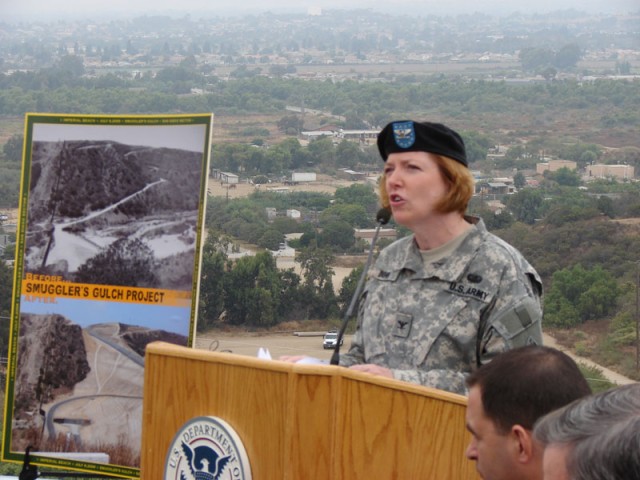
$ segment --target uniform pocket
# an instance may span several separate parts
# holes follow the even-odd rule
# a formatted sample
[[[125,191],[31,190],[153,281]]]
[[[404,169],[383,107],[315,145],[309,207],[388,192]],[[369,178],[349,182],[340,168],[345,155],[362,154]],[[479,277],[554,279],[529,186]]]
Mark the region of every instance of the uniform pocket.
[[[474,345],[477,332],[478,319],[468,312],[468,301],[459,296],[443,293],[437,297],[436,302],[428,307],[429,311],[419,316],[419,312],[414,312],[413,331],[412,335],[414,346],[413,356],[416,366],[424,363],[434,346],[439,340],[444,342],[449,350],[454,350],[470,343]]]

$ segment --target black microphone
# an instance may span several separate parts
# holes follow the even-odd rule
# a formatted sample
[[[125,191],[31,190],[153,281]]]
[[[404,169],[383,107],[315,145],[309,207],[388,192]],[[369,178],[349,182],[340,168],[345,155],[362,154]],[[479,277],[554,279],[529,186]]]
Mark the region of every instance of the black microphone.
[[[382,208],[377,211],[376,218],[377,226],[373,237],[366,262],[364,266],[354,293],[349,306],[346,312],[340,329],[338,333],[334,350],[330,362],[331,365],[339,365],[339,352],[345,331],[363,287],[365,278],[371,263],[372,256],[380,229],[384,225],[388,223],[392,215],[390,208]]]

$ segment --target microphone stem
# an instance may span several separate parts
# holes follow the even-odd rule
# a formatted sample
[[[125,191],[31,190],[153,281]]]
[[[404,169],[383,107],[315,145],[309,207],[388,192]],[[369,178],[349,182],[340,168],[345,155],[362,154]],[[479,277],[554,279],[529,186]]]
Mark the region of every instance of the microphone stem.
[[[336,343],[330,362],[331,365],[339,365],[339,351],[348,322],[352,315],[357,301],[361,293],[368,270],[370,265],[378,235],[383,223],[379,221],[373,236],[371,246],[368,253],[367,259],[360,276],[355,290],[350,302],[349,306],[345,314],[344,318],[337,336]]]

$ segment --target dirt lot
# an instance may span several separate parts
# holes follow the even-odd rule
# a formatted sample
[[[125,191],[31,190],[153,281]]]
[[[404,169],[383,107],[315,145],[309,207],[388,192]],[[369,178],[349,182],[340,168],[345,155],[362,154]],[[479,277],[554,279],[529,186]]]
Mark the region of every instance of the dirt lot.
[[[260,347],[268,349],[273,359],[277,359],[283,355],[308,355],[316,358],[330,360],[333,350],[325,350],[322,346],[324,331],[312,332],[307,332],[303,335],[297,335],[293,332],[270,334],[261,333],[257,334],[246,333],[242,334],[230,334],[212,331],[196,336],[196,348],[217,351],[229,351],[236,354],[256,357]],[[351,335],[345,335],[345,340],[340,352],[346,352],[351,344]]]

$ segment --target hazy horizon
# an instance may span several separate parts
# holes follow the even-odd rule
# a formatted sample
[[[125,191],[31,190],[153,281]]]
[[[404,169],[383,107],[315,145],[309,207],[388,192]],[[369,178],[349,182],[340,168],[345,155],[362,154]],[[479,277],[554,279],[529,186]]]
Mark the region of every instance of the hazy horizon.
[[[0,0],[0,14],[3,21],[38,21],[55,20],[64,18],[75,19],[84,18],[97,20],[106,17],[121,17],[145,15],[196,16],[239,16],[266,12],[281,13],[305,13],[313,11],[368,9],[389,14],[418,16],[435,15],[454,15],[480,13],[491,15],[507,15],[515,12],[528,13],[545,13],[572,9],[593,14],[601,14],[640,12],[639,0],[540,0],[533,2],[522,0],[485,0],[480,7],[476,0],[458,0],[446,3],[436,0],[393,0],[387,3],[369,0],[353,0],[348,3],[335,0],[272,0],[268,2],[249,0],[237,3],[214,0],[183,0],[179,2],[164,0],[112,0],[108,3],[100,4],[84,0],[24,0],[20,2],[13,0]]]

